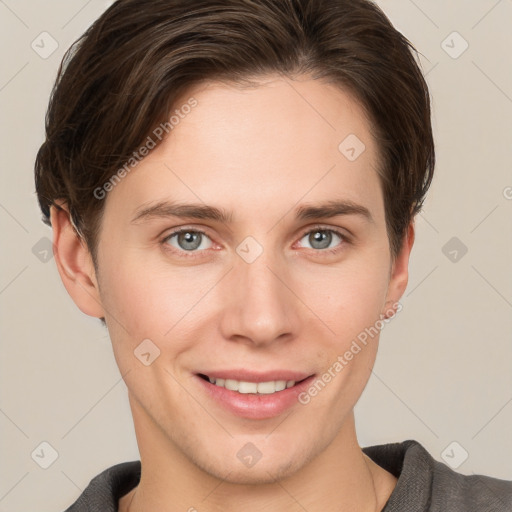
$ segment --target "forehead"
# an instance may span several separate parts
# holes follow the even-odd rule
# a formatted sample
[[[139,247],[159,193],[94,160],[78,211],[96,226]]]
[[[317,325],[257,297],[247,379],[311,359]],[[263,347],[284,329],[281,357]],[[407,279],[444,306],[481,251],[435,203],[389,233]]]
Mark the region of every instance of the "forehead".
[[[303,198],[305,202],[341,198],[360,203],[364,201],[378,219],[382,201],[377,171],[378,153],[369,122],[363,109],[351,94],[323,81],[310,79],[293,80],[276,76],[270,76],[255,86],[247,87],[218,82],[206,82],[189,89],[174,105],[173,127],[168,136],[159,146],[151,151],[109,195],[108,202],[119,202],[116,197],[124,196],[120,208],[135,210],[144,204],[166,200],[200,201],[249,215],[261,210],[263,202],[268,215],[282,215],[284,208],[295,204]],[[182,108],[192,97],[194,108]]]
[[[371,134],[371,125],[362,107],[353,94],[327,82],[304,77],[294,80],[284,77],[272,75],[249,87],[231,83],[209,82],[197,85],[176,101],[174,108],[178,110],[193,96],[198,105],[188,115],[184,116],[173,130],[167,146],[176,148],[184,139],[191,140],[195,137],[202,142],[201,153],[206,159],[213,154],[218,158],[225,155],[234,160],[243,160],[254,156],[259,162],[270,161],[275,165],[279,163],[278,158],[285,158],[286,162],[306,156],[308,160],[320,152],[333,159],[337,159],[341,154],[339,144],[349,135],[357,136],[369,151],[365,154],[367,163],[376,164],[373,157],[377,156]],[[273,147],[273,153],[269,154],[263,150]]]

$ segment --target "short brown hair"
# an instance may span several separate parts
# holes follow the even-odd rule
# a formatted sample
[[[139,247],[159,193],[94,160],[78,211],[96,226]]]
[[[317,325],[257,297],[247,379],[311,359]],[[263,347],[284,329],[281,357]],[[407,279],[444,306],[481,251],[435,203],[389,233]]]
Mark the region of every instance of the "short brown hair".
[[[274,73],[289,77],[308,74],[338,85],[355,96],[371,121],[380,156],[379,174],[384,198],[387,231],[393,258],[399,252],[408,225],[421,208],[433,176],[435,161],[428,87],[416,61],[412,44],[394,28],[383,12],[370,0],[118,0],[80,37],[64,56],[52,94],[46,118],[46,139],[38,152],[35,165],[36,190],[44,221],[49,224],[49,208],[58,199],[64,200],[78,230],[84,237],[95,261],[97,239],[104,203],[95,196],[94,190],[106,183],[125,163],[156,126],[166,121],[177,98],[199,82],[215,80],[243,84],[254,78]]]

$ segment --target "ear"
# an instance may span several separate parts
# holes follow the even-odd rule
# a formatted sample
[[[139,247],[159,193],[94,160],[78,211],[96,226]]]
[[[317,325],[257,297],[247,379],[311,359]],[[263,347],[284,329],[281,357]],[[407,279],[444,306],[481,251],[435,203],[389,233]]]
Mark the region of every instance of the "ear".
[[[382,311],[383,318],[388,318],[392,310],[396,310],[396,305],[404,293],[408,283],[408,267],[410,254],[414,243],[415,236],[414,219],[409,225],[403,240],[401,248],[395,259],[392,263],[385,305]]]
[[[79,309],[87,315],[100,318],[105,316],[101,303],[98,284],[92,258],[86,243],[77,232],[71,222],[69,212],[64,203],[60,203],[56,206],[51,206],[50,217],[53,233],[53,253],[61,279],[67,291]]]

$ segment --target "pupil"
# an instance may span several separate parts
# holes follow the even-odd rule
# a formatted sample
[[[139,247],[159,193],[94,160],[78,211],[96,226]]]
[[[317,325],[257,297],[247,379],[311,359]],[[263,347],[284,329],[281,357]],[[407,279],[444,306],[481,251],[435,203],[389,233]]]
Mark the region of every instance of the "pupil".
[[[323,231],[317,231],[313,234],[312,239],[310,234],[310,242],[313,248],[322,249],[327,248],[330,244],[332,236],[331,232]],[[318,242],[320,244],[315,246]]]
[[[179,245],[184,249],[190,250],[197,249],[200,244],[200,234],[198,233],[187,232],[183,232],[179,234],[178,239]]]

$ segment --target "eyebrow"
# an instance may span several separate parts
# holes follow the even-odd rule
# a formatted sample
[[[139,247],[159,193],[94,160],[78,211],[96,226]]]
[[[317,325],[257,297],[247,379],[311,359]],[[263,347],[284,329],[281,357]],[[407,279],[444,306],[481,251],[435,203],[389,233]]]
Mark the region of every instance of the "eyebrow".
[[[192,219],[206,219],[228,224],[233,221],[233,213],[224,209],[200,203],[176,203],[169,201],[161,201],[151,205],[142,207],[137,210],[131,222],[136,223],[150,220],[156,218],[161,218],[174,217]],[[303,205],[295,209],[295,216],[297,220],[306,220],[326,218],[330,218],[342,215],[357,215],[362,217],[369,222],[374,223],[374,220],[368,208],[349,200],[332,200],[314,205],[309,204]]]

